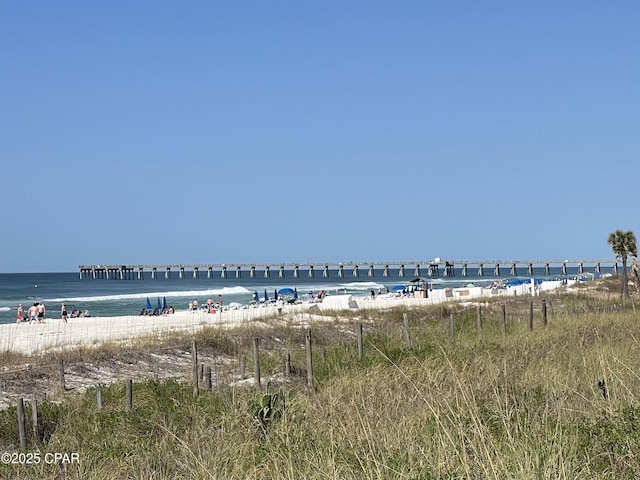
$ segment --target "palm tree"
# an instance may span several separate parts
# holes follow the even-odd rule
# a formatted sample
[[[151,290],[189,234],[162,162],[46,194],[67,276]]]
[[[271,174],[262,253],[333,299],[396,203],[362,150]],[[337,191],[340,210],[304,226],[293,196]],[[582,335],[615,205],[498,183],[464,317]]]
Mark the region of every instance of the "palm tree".
[[[621,258],[623,267],[622,272],[620,293],[628,298],[629,294],[627,276],[627,259],[629,255],[637,257],[638,253],[637,250],[636,237],[632,231],[627,231],[617,230],[608,236],[608,243],[612,246],[612,251],[616,254],[616,258]]]

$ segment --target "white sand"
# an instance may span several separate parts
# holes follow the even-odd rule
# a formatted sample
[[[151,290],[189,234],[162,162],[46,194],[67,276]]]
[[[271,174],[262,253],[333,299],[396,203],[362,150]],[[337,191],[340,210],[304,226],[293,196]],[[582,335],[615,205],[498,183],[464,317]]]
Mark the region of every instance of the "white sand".
[[[266,307],[229,310],[222,313],[210,314],[203,312],[179,312],[164,316],[134,316],[77,318],[69,319],[67,325],[59,319],[47,318],[43,324],[28,323],[0,325],[0,351],[8,350],[31,354],[83,345],[98,344],[109,340],[122,341],[144,335],[165,335],[171,331],[190,332],[194,333],[206,326],[218,325],[229,328],[262,319],[278,315],[277,309],[274,305]],[[479,287],[461,288],[448,291],[442,290],[433,290],[427,299],[381,295],[373,299],[366,297],[353,297],[348,295],[328,296],[323,303],[305,303],[294,305],[286,305],[282,314],[285,319],[305,321],[313,316],[311,314],[325,311],[387,309],[402,306],[407,308],[444,302],[493,297],[500,295],[531,295],[529,285],[522,285],[498,292]],[[549,290],[548,285],[539,290]]]

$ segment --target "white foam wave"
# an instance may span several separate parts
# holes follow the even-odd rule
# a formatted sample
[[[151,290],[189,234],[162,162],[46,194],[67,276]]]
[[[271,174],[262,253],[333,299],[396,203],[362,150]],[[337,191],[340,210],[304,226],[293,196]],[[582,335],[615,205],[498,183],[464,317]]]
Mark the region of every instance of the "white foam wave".
[[[479,277],[465,277],[459,276],[461,277],[433,278],[428,278],[428,284],[462,284],[473,283],[477,284],[482,283],[490,283],[496,281],[504,280],[506,278],[502,277],[487,276]]]
[[[0,311],[9,311],[12,309],[9,307],[0,307]]]
[[[373,288],[383,288],[382,284],[375,282],[351,282],[347,283],[340,283],[339,286],[340,290],[345,288],[351,290],[369,290]]]
[[[94,296],[59,298],[55,298],[43,300],[44,303],[51,302],[51,303],[74,302],[92,302],[109,301],[139,299],[144,299],[148,298],[153,299],[165,297],[169,297],[173,298],[178,297],[190,298],[206,297],[222,295],[241,295],[245,294],[249,295],[251,292],[244,287],[240,286],[234,287],[226,287],[215,289],[181,291],[151,292],[113,295]]]

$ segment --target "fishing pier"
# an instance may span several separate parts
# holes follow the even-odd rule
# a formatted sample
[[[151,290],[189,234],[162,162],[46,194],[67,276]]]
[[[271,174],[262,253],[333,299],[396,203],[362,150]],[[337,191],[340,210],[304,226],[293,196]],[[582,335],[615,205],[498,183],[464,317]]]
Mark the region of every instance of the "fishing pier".
[[[145,272],[150,272],[150,279],[163,278],[170,279],[175,271],[180,279],[189,276],[196,278],[242,278],[247,275],[251,278],[271,278],[272,274],[280,278],[299,278],[304,275],[309,278],[319,277],[326,278],[334,276],[338,278],[381,277],[390,277],[403,278],[407,276],[417,277],[426,276],[433,278],[444,277],[455,277],[457,268],[461,277],[467,277],[472,271],[479,277],[489,274],[496,276],[504,275],[508,271],[511,276],[525,275],[533,277],[535,269],[544,271],[544,275],[550,275],[551,267],[559,267],[562,275],[567,275],[568,267],[577,267],[577,273],[603,273],[607,270],[614,274],[618,274],[618,264],[616,260],[528,260],[445,261],[438,259],[434,261],[388,262],[289,263],[267,264],[203,264],[181,265],[79,265],[80,279],[118,279],[122,280],[145,279]]]

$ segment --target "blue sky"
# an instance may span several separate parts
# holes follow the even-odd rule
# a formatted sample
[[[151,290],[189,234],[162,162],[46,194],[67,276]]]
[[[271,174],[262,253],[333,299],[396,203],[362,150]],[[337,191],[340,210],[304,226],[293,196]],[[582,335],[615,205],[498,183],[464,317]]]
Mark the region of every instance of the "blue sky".
[[[640,178],[640,2],[357,1],[323,2],[146,2],[4,2],[0,2],[0,157],[2,161],[0,272],[76,271],[78,264],[153,264],[383,261],[537,259],[612,259],[606,236],[615,229],[638,231],[638,186]]]

